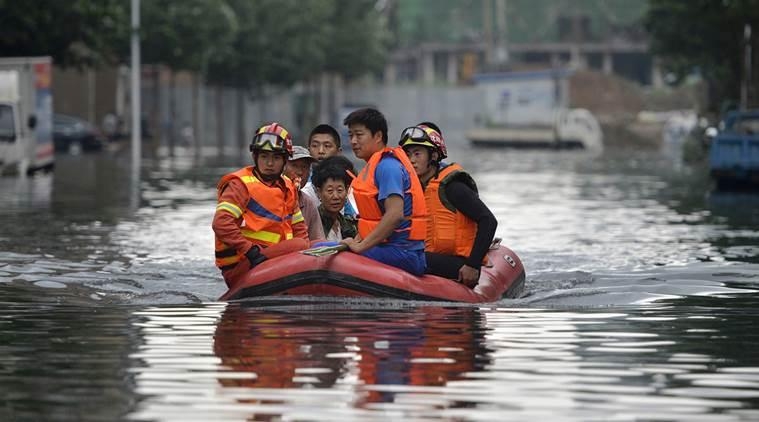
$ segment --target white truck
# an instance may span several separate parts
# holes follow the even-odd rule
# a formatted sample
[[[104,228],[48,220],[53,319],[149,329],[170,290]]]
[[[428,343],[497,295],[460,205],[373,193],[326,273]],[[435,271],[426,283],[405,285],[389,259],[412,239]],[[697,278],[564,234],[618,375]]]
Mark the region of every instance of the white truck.
[[[19,57],[17,58],[0,58],[0,175],[16,174],[25,175],[41,170],[50,171],[54,164],[54,147],[52,133],[52,93],[51,89],[52,61],[50,57]]]

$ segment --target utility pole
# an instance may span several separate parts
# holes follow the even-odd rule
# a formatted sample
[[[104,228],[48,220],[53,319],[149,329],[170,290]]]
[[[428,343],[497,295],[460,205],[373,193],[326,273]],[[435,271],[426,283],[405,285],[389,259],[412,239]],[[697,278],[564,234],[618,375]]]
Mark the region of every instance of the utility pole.
[[[495,46],[495,60],[498,65],[501,65],[509,61],[509,57],[507,43],[507,21],[506,0],[495,0],[495,15],[496,23]]]
[[[132,165],[133,175],[139,181],[139,175],[141,155],[141,137],[142,133],[141,124],[141,93],[140,80],[141,66],[139,37],[140,21],[140,0],[131,0],[131,103],[132,125],[131,144],[132,142]]]

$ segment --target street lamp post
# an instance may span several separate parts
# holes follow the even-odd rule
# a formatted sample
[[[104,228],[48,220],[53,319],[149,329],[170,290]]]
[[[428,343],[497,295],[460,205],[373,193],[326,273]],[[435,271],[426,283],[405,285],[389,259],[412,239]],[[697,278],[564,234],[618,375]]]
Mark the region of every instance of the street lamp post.
[[[141,155],[141,137],[142,133],[141,124],[141,114],[140,59],[139,26],[140,27],[140,0],[132,0],[131,3],[131,101],[132,126],[131,142],[132,144],[132,164],[134,174],[139,181],[139,174]]]

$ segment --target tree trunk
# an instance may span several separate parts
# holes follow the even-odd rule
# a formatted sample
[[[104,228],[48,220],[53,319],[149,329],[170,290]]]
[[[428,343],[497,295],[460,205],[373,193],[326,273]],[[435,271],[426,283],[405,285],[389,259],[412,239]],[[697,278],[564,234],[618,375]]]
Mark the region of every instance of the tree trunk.
[[[319,110],[318,114],[320,123],[327,123],[329,118],[328,113],[330,99],[329,90],[329,74],[325,72],[320,75],[319,80]]]
[[[246,104],[245,91],[238,87],[236,92],[237,96],[237,155],[242,166],[246,163],[245,158],[248,155],[243,152],[246,150],[246,127],[245,116]]]
[[[345,80],[341,74],[334,74],[333,79],[334,86],[332,90],[333,92],[333,103],[329,113],[330,119],[328,123],[337,125],[338,132],[342,124],[342,122],[335,121],[341,116],[337,116],[338,110],[344,105],[345,101]]]
[[[198,158],[201,154],[200,153],[201,146],[200,141],[201,132],[200,131],[201,124],[200,123],[201,119],[200,106],[200,79],[198,73],[193,73],[192,80],[192,113],[193,119],[192,123],[193,143],[194,157]]]
[[[225,133],[224,128],[225,124],[224,122],[223,87],[217,85],[216,90],[216,94],[215,98],[216,102],[216,125],[217,147],[217,157],[222,158],[224,155]]]
[[[301,131],[305,134],[308,134],[313,127],[318,123],[318,100],[317,83],[315,78],[311,77],[304,82],[301,108],[302,110],[302,117],[299,123]]]
[[[176,73],[171,69],[169,69],[169,99],[168,122],[166,126],[169,150],[169,157],[175,157],[175,138],[177,121],[176,123]]]
[[[150,153],[152,157],[156,156],[159,143],[159,139],[161,130],[161,90],[160,86],[161,76],[160,74],[161,70],[160,66],[154,65],[152,69],[153,84],[152,88],[153,92],[152,99],[152,107],[150,121]]]

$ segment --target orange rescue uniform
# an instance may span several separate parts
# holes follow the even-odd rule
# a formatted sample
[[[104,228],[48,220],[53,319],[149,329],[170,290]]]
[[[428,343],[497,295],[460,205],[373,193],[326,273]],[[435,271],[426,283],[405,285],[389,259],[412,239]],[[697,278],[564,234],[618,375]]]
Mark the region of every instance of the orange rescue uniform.
[[[298,199],[295,186],[292,181],[284,176],[269,185],[254,176],[253,167],[246,167],[222,177],[217,187],[218,202],[214,219],[216,265],[220,268],[228,285],[250,269],[250,264],[245,254],[254,246],[258,246],[265,257],[270,258],[294,251],[305,249],[309,246],[307,228],[298,205]]]

